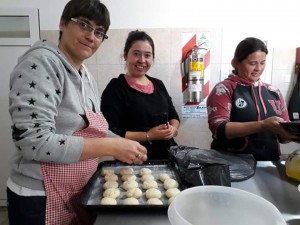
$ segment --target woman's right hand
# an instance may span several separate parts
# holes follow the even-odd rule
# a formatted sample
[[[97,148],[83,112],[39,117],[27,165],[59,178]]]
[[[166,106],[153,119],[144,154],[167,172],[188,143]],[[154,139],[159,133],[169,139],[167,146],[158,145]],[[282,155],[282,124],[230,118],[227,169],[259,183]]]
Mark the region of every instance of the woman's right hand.
[[[299,141],[299,137],[296,136],[291,134],[284,129],[280,124],[280,122],[285,122],[281,117],[273,116],[274,117],[270,117],[262,121],[262,126],[264,131],[265,130],[276,134],[279,135],[281,144],[282,143],[286,143],[290,141],[294,141],[298,139]]]
[[[147,160],[147,149],[138,142],[123,138],[117,137],[115,138],[114,139],[114,143],[115,145],[112,150],[113,152],[113,157],[116,159],[129,164],[141,164],[145,161]]]
[[[284,134],[286,132],[280,124],[280,122],[284,122],[284,121],[281,117],[275,116],[267,118],[266,119],[261,121],[262,125],[262,130],[264,131],[268,131],[277,134]]]

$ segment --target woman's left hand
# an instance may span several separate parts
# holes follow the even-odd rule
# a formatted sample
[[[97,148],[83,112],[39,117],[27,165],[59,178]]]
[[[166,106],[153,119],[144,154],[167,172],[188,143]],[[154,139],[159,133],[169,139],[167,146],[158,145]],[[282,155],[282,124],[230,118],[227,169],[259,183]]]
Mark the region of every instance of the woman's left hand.
[[[173,126],[168,123],[169,124],[162,124],[152,128],[148,131],[149,137],[150,135],[151,140],[168,140],[174,137],[174,134],[176,137],[177,129],[177,128]]]

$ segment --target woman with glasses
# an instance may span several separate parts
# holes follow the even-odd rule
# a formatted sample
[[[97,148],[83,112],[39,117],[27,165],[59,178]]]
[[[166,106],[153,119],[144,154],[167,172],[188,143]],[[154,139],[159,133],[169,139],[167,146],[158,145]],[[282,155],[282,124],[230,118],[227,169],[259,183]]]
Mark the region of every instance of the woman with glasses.
[[[125,74],[120,74],[118,78],[112,79],[103,92],[101,99],[101,110],[108,122],[111,130],[122,137],[138,141],[148,149],[148,159],[169,159],[168,150],[170,146],[176,144],[173,139],[177,134],[177,130],[179,126],[179,118],[167,90],[162,81],[146,74],[153,65],[155,54],[154,47],[154,43],[151,37],[146,33],[142,31],[131,31],[128,36],[123,52],[124,59],[126,63],[127,70]]]
[[[29,50],[19,58],[18,63],[12,72],[10,80],[9,109],[12,120],[12,135],[16,151],[12,166],[12,171],[7,182],[8,212],[10,225],[25,224],[55,224],[59,225],[76,224],[93,224],[93,216],[80,207],[79,200],[80,193],[97,168],[99,156],[111,156],[122,162],[140,164],[147,159],[147,149],[137,142],[118,137],[109,131],[107,122],[100,111],[99,98],[96,82],[83,64],[84,60],[92,56],[107,37],[106,33],[110,24],[109,10],[98,0],[72,0],[67,3],[62,14],[59,27],[60,31],[58,47],[46,41],[39,41]]]

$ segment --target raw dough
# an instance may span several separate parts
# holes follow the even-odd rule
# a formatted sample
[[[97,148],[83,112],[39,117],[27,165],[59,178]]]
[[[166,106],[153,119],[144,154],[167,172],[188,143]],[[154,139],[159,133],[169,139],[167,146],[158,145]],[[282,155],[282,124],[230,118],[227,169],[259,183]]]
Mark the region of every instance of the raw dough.
[[[145,192],[147,199],[156,198],[160,198],[162,196],[161,191],[155,188],[151,188],[149,189]]]
[[[152,174],[152,170],[148,168],[142,168],[141,170],[140,168],[139,175],[142,176],[146,174]]]
[[[114,169],[105,168],[104,170],[103,168],[101,175],[104,176],[108,175],[109,174],[114,174]]]
[[[180,193],[180,190],[177,188],[169,188],[171,189],[167,189],[165,193],[168,198],[169,198],[173,197]]]
[[[133,168],[129,167],[125,167],[127,168],[122,168],[120,171],[120,175],[122,176],[126,174],[133,174],[134,172]]]
[[[131,197],[129,198],[124,199],[123,204],[126,205],[139,205],[139,203],[138,199]]]
[[[116,198],[120,196],[120,190],[116,188],[110,188],[106,189],[103,193],[103,197]]]
[[[122,181],[131,180],[136,180],[137,177],[133,174],[126,174],[121,177]]]
[[[175,196],[168,199],[168,204],[170,205],[174,199],[175,197]]]
[[[103,199],[102,197],[100,204],[103,205],[116,205],[117,203],[116,199],[114,198],[104,197]]]
[[[118,176],[117,175],[112,173],[113,174],[109,174],[105,175],[104,179],[107,181],[112,180],[113,181],[117,181],[118,180]]]
[[[147,200],[147,205],[163,205],[162,201],[160,199],[156,198],[152,198]]]
[[[138,183],[136,181],[132,180],[128,180],[128,181],[123,182],[123,189],[127,190],[138,187]]]
[[[146,174],[141,177],[141,181],[151,180],[155,180],[154,176],[150,174]]]
[[[105,189],[114,188],[118,188],[118,183],[116,181],[110,180],[108,181],[107,181],[103,184],[103,188]]]
[[[153,180],[147,180],[143,182],[142,187],[144,189],[157,188],[158,186],[157,182]]]
[[[178,188],[179,185],[177,181],[173,179],[168,179],[164,181],[164,188],[167,189],[174,188]]]
[[[132,197],[136,198],[140,198],[142,196],[142,192],[140,188],[134,188],[127,190],[126,195],[128,198]]]
[[[167,179],[171,179],[170,178],[169,174],[163,173],[161,175],[160,173],[159,179],[162,183],[163,182]]]

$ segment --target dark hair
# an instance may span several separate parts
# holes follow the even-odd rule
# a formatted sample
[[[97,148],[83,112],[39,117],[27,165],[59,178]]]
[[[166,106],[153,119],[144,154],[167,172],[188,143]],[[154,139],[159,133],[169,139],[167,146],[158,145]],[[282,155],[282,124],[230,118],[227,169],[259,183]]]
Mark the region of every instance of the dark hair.
[[[65,23],[68,23],[71,19],[72,18],[84,17],[90,20],[95,22],[98,25],[100,25],[104,27],[105,34],[109,28],[110,24],[110,15],[108,10],[105,5],[98,0],[70,0],[66,5],[63,11],[61,18]],[[59,39],[60,41],[62,33],[62,32],[60,30]]]
[[[128,35],[123,52],[125,58],[127,57],[129,50],[136,41],[148,41],[152,48],[153,59],[155,57],[154,48],[154,43],[152,39],[148,34],[143,31],[135,30],[136,31],[131,31]]]
[[[241,41],[237,46],[234,54],[234,58],[235,58],[240,62],[241,62],[245,59],[251,54],[255,52],[260,51],[264,52],[267,54],[268,54],[268,50],[264,42],[259,39],[252,37],[248,37]]]

